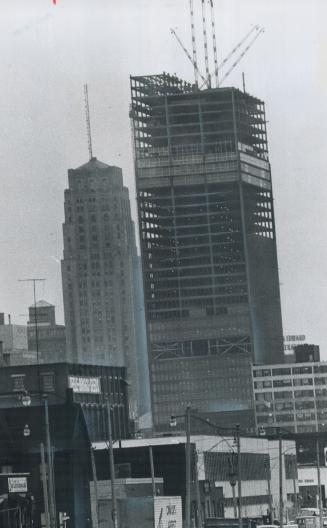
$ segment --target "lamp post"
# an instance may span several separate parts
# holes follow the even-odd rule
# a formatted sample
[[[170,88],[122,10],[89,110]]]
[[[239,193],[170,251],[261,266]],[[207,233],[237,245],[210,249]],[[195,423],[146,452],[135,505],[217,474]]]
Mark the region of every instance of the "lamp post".
[[[116,492],[115,483],[115,472],[114,457],[113,448],[112,433],[111,414],[111,410],[108,395],[106,399],[106,404],[108,423],[108,435],[109,451],[110,473],[111,483],[112,505],[112,509],[111,511],[114,528],[119,528],[117,506]]]
[[[44,406],[45,414],[45,423],[46,441],[46,445],[48,465],[48,476],[49,496],[49,500],[50,520],[52,528],[56,528],[56,513],[55,490],[54,480],[53,457],[50,433],[49,418],[48,401],[46,395],[43,395]]]
[[[47,394],[41,394],[39,399],[44,401],[45,430],[48,471],[48,485],[46,491],[44,488],[44,494],[46,518],[47,525],[49,523],[50,528],[56,528],[57,524],[56,511],[55,490],[55,486],[53,462],[53,456],[51,444],[49,417]],[[25,390],[20,397],[23,406],[30,407],[32,399],[30,394]],[[26,424],[23,432],[24,436],[30,436],[30,431],[29,426]],[[41,457],[42,467],[45,462],[43,443],[41,445]],[[43,473],[42,474],[43,488],[47,486],[46,477],[42,468]]]
[[[319,437],[317,433],[316,440],[316,456],[317,478],[317,484],[318,498],[319,516],[320,528],[323,528],[323,516],[322,503],[321,482],[320,461],[320,446]]]
[[[191,418],[199,421],[208,426],[214,428],[218,433],[220,429],[231,431],[231,428],[220,427],[212,423],[207,419],[205,419],[195,414],[192,414],[190,405],[187,405],[185,414],[171,416],[170,421],[170,426],[174,428],[177,424],[177,419],[182,417],[185,421],[186,429],[185,464],[186,470],[186,487],[185,510],[185,528],[191,528],[191,445]],[[199,500],[197,500],[198,516],[198,522],[199,526],[203,526],[202,514],[201,509],[201,504],[199,504]],[[196,494],[199,498],[199,493]],[[198,478],[197,480],[197,487],[198,485]],[[239,472],[239,478],[240,476],[240,470]]]
[[[238,496],[238,520],[239,528],[242,528],[242,491],[241,470],[241,456],[240,435],[240,426],[238,423],[236,426],[236,435],[237,457],[237,474]]]
[[[279,458],[279,520],[280,528],[283,528],[284,520],[284,515],[283,488],[283,468],[282,461],[283,463],[282,443],[282,439],[281,430],[279,427],[277,430],[278,434]]]

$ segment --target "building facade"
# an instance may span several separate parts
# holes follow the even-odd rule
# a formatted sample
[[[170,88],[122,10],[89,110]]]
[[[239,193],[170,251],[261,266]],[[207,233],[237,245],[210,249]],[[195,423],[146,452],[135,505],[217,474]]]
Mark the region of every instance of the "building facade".
[[[28,350],[28,342],[27,327],[24,325],[13,324],[9,314],[8,318],[8,323],[5,322],[5,313],[0,313],[0,365],[3,366],[28,364],[36,362],[36,354]]]
[[[112,415],[112,422],[113,438],[117,440],[130,437],[130,429],[128,395],[128,388],[126,380],[126,369],[122,367],[114,367],[65,363],[50,363],[50,364],[15,366],[0,369],[0,409],[11,409],[22,406],[21,396],[24,392],[31,396],[31,407],[38,406],[42,403],[42,394],[46,394],[49,406],[62,404],[67,398],[67,389],[72,389],[72,399],[74,403],[80,404],[85,418],[90,439],[94,441],[99,440],[108,441],[108,426],[106,402],[109,398]]]
[[[256,366],[252,368],[256,426],[258,431],[281,427],[291,432],[300,433],[320,431],[327,431],[327,362],[305,362],[301,363]]]
[[[69,186],[65,193],[65,222],[63,226],[64,246],[64,257],[62,261],[62,277],[68,360],[74,362],[127,367],[130,390],[131,411],[137,415],[139,396],[139,379],[137,357],[134,304],[133,271],[133,260],[136,255],[136,249],[134,227],[131,217],[128,189],[123,185],[122,171],[119,167],[109,166],[92,157],[89,162],[76,169],[68,171]]]
[[[267,139],[264,103],[256,98],[232,88],[198,90],[174,76],[163,74],[131,78],[131,116],[133,123],[136,181],[146,309],[152,404],[155,425],[159,428],[167,424],[170,414],[179,413],[189,402],[199,411],[247,410],[252,406],[251,362],[262,363],[281,362],[283,355],[283,343],[272,188]]]
[[[29,307],[29,320],[27,323],[28,350],[38,357],[39,363],[48,363],[66,361],[66,339],[65,326],[56,324],[55,310],[55,306],[41,299],[34,305]],[[37,328],[37,340],[36,337],[36,326]]]
[[[237,500],[237,485],[234,496],[231,481],[236,481],[236,475],[232,473],[236,467],[236,446],[233,436],[205,435],[195,435],[191,434],[191,504],[192,518],[196,518],[197,504],[197,493],[199,493],[202,509],[203,519],[234,517]],[[267,514],[267,510],[271,512],[273,520],[278,518],[279,504],[279,476],[278,439],[240,437],[240,457],[242,481],[242,517],[259,517]],[[185,436],[174,436],[143,439],[123,440],[121,445],[115,447],[115,464],[129,466],[131,478],[145,478],[151,474],[149,448],[152,447],[154,476],[163,478],[163,495],[174,495],[181,496],[184,510],[186,494]],[[282,461],[283,495],[285,510],[288,501],[294,500],[294,490],[298,492],[295,441],[282,439]],[[108,477],[108,469],[105,463],[107,452],[106,443],[93,443],[98,479],[102,480]],[[198,490],[196,483],[196,474],[198,479]]]

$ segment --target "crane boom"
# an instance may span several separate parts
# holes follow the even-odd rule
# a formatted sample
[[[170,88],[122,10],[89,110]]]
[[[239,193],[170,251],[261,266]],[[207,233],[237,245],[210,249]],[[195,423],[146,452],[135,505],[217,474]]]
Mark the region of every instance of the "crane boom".
[[[260,28],[254,37],[249,43],[243,51],[237,58],[236,60],[225,74],[221,81],[221,84],[227,78],[232,71],[237,65],[248,51],[259,36],[260,34],[264,32],[264,28]]]
[[[206,22],[206,20],[205,0],[202,0],[202,17],[203,33],[204,45],[205,65],[206,73],[207,85],[209,89],[211,86],[211,77],[209,69],[208,45],[207,37]]]
[[[250,36],[254,31],[259,31],[259,29],[260,29],[258,25],[253,26],[251,29],[235,46],[231,51],[223,60],[219,65],[218,63],[218,71],[223,67],[234,54]],[[216,69],[214,73],[215,75],[216,73]],[[203,85],[199,88],[201,88],[205,85]]]
[[[91,135],[90,116],[89,108],[88,91],[88,87],[86,83],[84,86],[84,96],[85,106],[86,124],[87,130],[88,144],[89,156],[90,160],[91,160],[93,156],[92,149],[92,139]]]
[[[200,76],[203,81],[204,84],[208,84],[207,80],[202,74],[199,70],[197,64],[192,58],[190,54],[183,44],[181,40],[177,34],[175,30],[176,29],[170,28],[171,33],[174,35],[181,47],[192,64],[194,68],[194,71]],[[197,80],[196,83],[197,85]]]
[[[215,71],[214,70],[216,87],[219,87],[219,69],[217,51],[216,31],[215,27],[214,8],[213,0],[210,0],[211,14],[212,39],[213,45],[213,52]]]
[[[196,86],[198,86],[198,75],[199,73],[197,65],[197,56],[196,43],[195,34],[194,13],[194,9],[193,0],[189,0],[190,12],[191,26],[192,44],[193,60],[192,62],[194,70],[194,77]],[[177,38],[176,34],[175,35]]]

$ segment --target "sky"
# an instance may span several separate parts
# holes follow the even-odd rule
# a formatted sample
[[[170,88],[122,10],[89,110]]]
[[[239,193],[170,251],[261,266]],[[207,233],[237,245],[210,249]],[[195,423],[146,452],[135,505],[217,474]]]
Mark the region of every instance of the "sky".
[[[94,155],[104,162],[123,167],[125,184],[130,189],[132,212],[136,220],[135,195],[130,123],[128,115],[130,100],[129,76],[169,72],[193,82],[193,67],[169,29],[174,27],[187,49],[191,52],[191,36],[188,0],[57,0],[56,5],[50,0],[1,0],[0,35],[1,60],[0,65],[0,116],[0,223],[0,311],[11,314],[13,323],[26,323],[28,307],[33,301],[32,283],[18,281],[28,278],[45,278],[37,286],[37,298],[56,304],[58,322],[63,322],[60,262],[62,255],[62,234],[64,190],[67,186],[67,170],[83,164],[88,158],[84,105],[83,84],[88,83],[93,149]],[[254,23],[266,28],[223,85],[241,87],[244,71],[247,91],[265,101],[268,123],[268,137],[273,182],[284,334],[306,334],[308,342],[321,345],[321,356],[327,360],[327,337],[325,319],[327,308],[327,196],[325,158],[327,135],[327,65],[326,0],[214,0],[219,63],[251,28]],[[204,71],[200,0],[194,0],[199,64]]]

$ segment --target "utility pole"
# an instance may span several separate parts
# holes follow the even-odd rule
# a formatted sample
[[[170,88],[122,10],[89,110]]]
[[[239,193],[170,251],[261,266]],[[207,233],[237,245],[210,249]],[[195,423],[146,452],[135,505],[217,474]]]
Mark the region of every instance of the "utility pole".
[[[191,415],[191,408],[189,404],[186,409],[186,416],[185,414],[186,420],[186,493],[185,516],[185,528],[191,528],[191,468],[191,456],[190,435],[191,429],[190,425]]]
[[[323,515],[322,504],[321,483],[320,462],[320,446],[319,437],[317,433],[316,442],[316,456],[317,478],[318,504],[319,512],[319,516],[320,528],[323,528]]]
[[[49,420],[48,403],[46,395],[44,398],[45,419],[46,439],[47,460],[48,464],[48,476],[49,498],[50,514],[51,528],[56,528],[56,511],[55,490],[54,481],[53,458],[50,434]]]
[[[152,446],[149,446],[149,450],[150,466],[151,473],[152,491],[153,497],[157,496],[156,495],[155,477],[154,468],[153,453]]]
[[[90,453],[91,459],[92,473],[94,485],[94,495],[96,504],[95,511],[95,528],[99,528],[99,503],[98,488],[98,484],[97,477],[95,460],[93,446],[92,448],[92,444],[90,444]]]
[[[115,482],[115,474],[114,455],[113,450],[112,431],[111,416],[111,412],[109,398],[107,395],[106,406],[107,410],[108,428],[109,455],[110,467],[111,486],[112,498],[112,517],[114,528],[119,528],[118,519],[117,504]]]
[[[32,282],[33,284],[33,288],[34,310],[34,314],[35,336],[36,358],[37,366],[38,388],[39,395],[40,401],[40,406],[42,406],[41,386],[40,377],[40,363],[39,352],[38,329],[37,315],[36,296],[36,283],[39,282],[43,282],[47,279],[41,278],[30,278],[26,279],[19,279],[19,282]]]
[[[240,426],[238,423],[236,426],[236,433],[237,455],[237,473],[238,495],[238,520],[239,528],[242,528],[242,496],[241,477],[242,479],[241,470],[241,456],[240,435]]]
[[[46,528],[51,528],[50,518],[49,511],[49,501],[48,496],[47,481],[46,468],[45,459],[44,444],[42,443],[40,444],[41,462],[41,463],[42,485],[43,489],[44,509],[45,513],[45,522]]]
[[[198,466],[198,456],[196,451],[195,455],[194,466],[195,471],[196,491],[197,512],[197,527],[199,528],[203,528],[203,520],[202,511],[201,500],[199,483]]]
[[[279,456],[279,518],[280,528],[283,528],[284,522],[283,509],[284,511],[283,492],[283,465],[282,444],[282,439],[281,430],[282,429],[278,428],[278,434]]]

